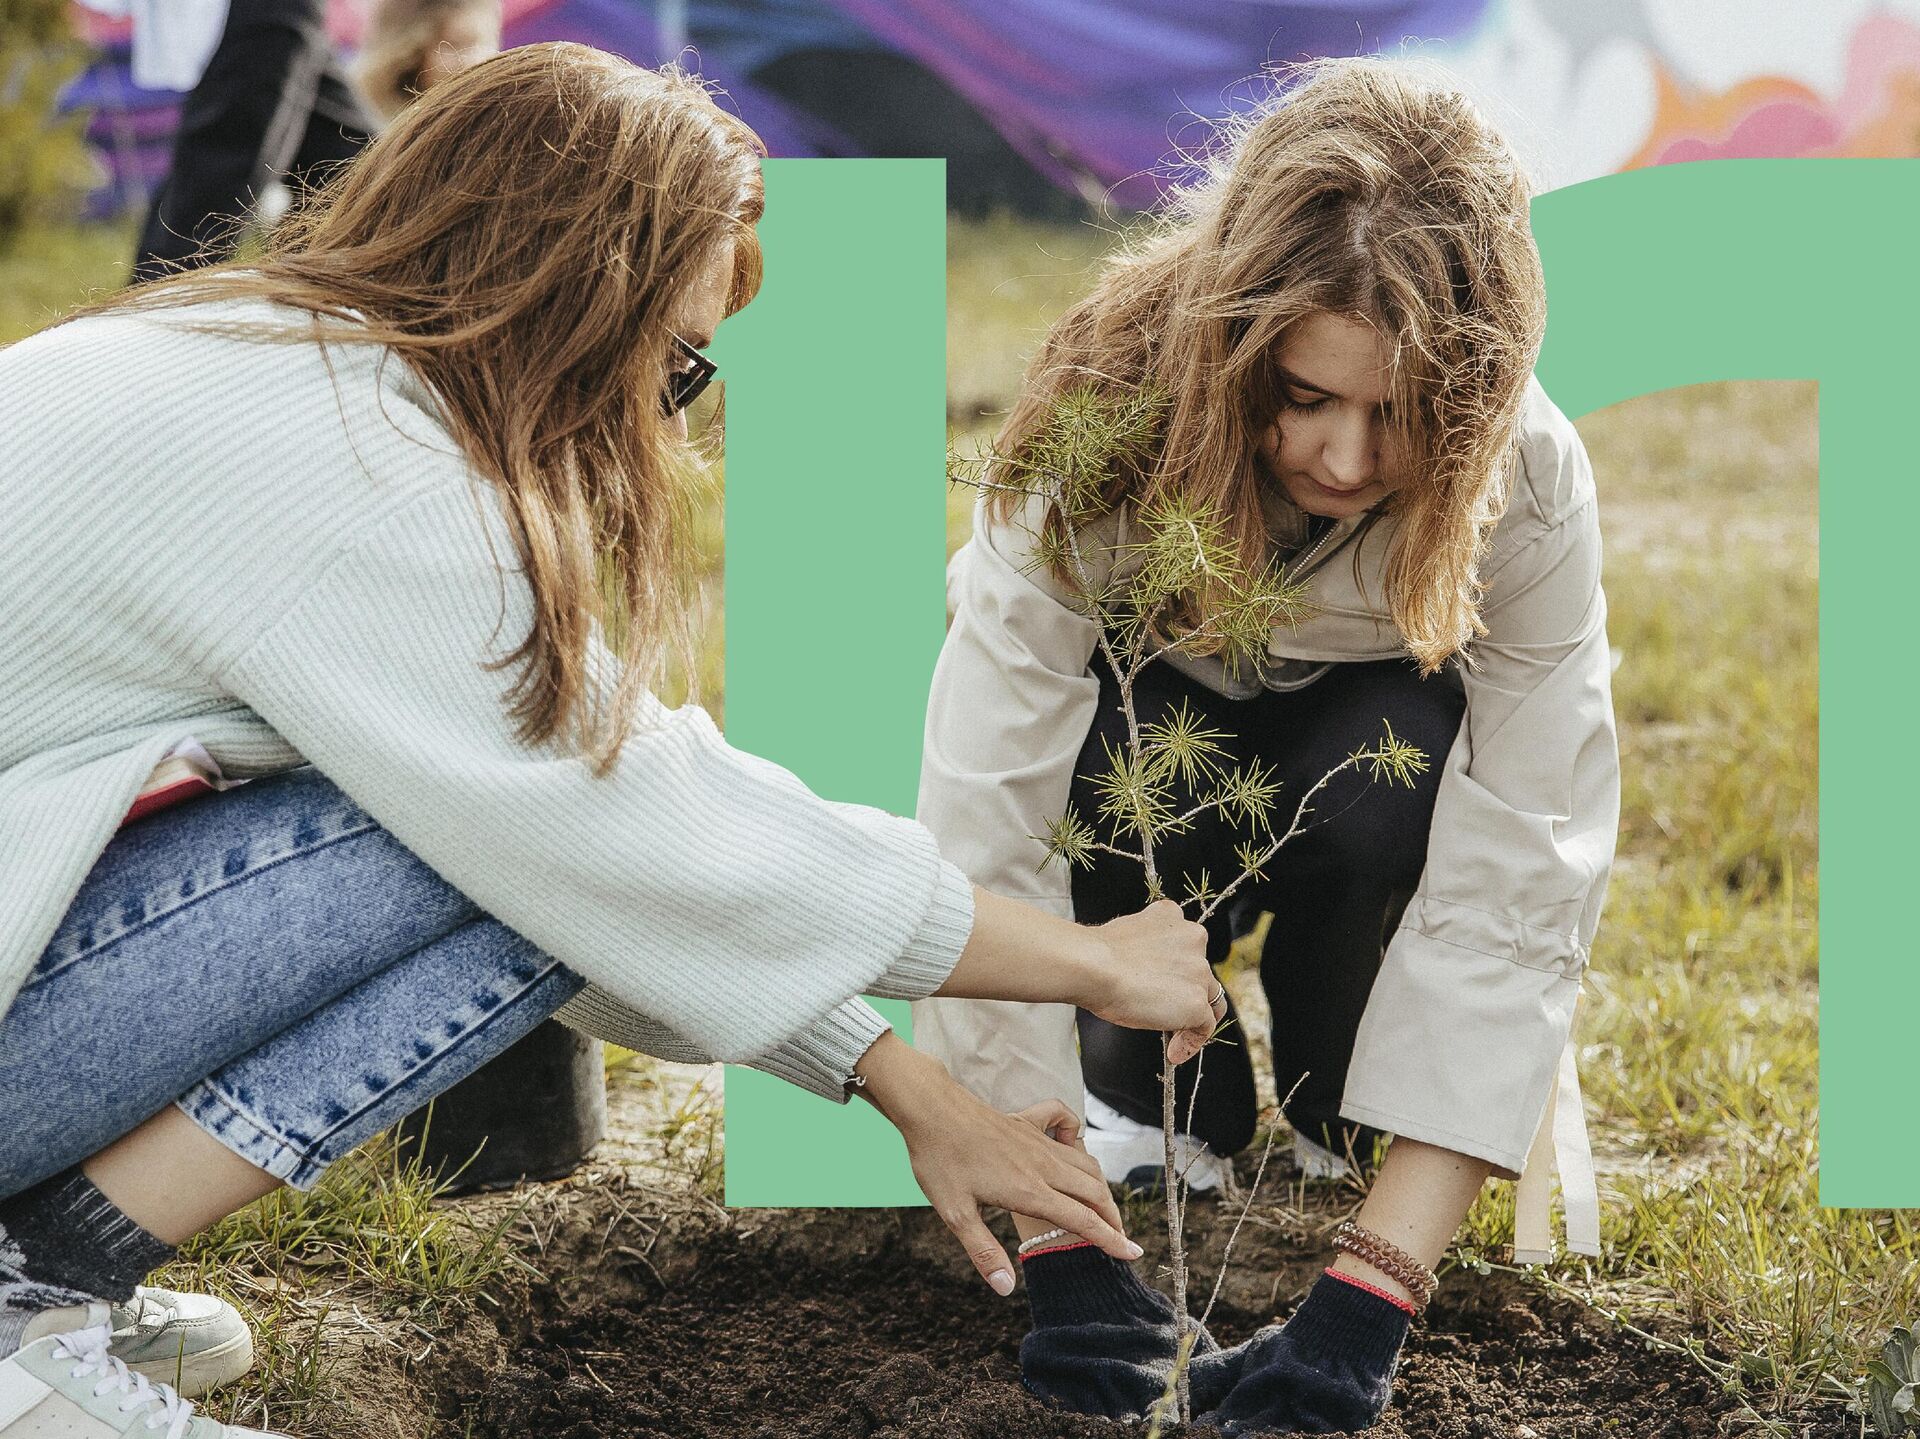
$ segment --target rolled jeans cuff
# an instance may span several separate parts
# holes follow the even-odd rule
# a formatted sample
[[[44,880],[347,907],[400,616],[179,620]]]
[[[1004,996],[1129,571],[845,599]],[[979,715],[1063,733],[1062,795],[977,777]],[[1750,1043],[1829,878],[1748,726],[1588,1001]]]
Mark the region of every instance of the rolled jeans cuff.
[[[463,930],[381,973],[337,1001],[189,1087],[174,1105],[233,1153],[297,1190],[312,1190],[328,1167],[375,1134],[404,1118],[530,1033],[584,985],[584,980],[492,920]],[[403,1012],[402,1005],[426,993],[446,994],[433,971],[450,967],[470,986],[465,1000],[406,1033],[378,1032],[364,1021],[373,1014]],[[346,1070],[337,1057],[347,1045],[362,1046],[358,1070]],[[324,1085],[303,1088],[291,1076],[315,1073],[332,1076]]]

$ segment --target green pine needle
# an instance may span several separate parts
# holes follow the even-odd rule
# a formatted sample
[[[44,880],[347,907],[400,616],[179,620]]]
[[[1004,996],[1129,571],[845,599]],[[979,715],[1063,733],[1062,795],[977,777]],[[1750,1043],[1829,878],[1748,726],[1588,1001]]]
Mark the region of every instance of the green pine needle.
[[[1146,723],[1140,727],[1143,746],[1151,764],[1158,765],[1166,774],[1177,775],[1190,791],[1222,774],[1222,761],[1228,753],[1221,742],[1228,738],[1226,732],[1206,725],[1184,697],[1175,711],[1164,720]]]
[[[1216,891],[1210,880],[1208,871],[1204,868],[1195,875],[1182,877],[1183,904],[1195,908],[1203,908],[1216,897]]]
[[[1043,870],[1056,859],[1085,868],[1093,867],[1097,833],[1070,808],[1053,822],[1045,836],[1032,836],[1044,842],[1048,851],[1039,868]]]
[[[1371,779],[1377,780],[1385,776],[1390,783],[1401,783],[1412,789],[1417,776],[1426,772],[1429,767],[1424,751],[1400,739],[1394,734],[1389,721],[1383,721],[1386,736],[1374,749],[1355,752],[1351,757],[1369,762]]]
[[[1105,742],[1108,765],[1106,772],[1093,778],[1094,787],[1100,798],[1100,813],[1118,830],[1147,839],[1186,828],[1173,809],[1173,791],[1170,781],[1149,755],[1124,754],[1109,741]]]
[[[1266,828],[1271,810],[1283,787],[1277,776],[1276,767],[1253,760],[1227,771],[1221,781],[1218,796],[1223,813],[1238,825]]]

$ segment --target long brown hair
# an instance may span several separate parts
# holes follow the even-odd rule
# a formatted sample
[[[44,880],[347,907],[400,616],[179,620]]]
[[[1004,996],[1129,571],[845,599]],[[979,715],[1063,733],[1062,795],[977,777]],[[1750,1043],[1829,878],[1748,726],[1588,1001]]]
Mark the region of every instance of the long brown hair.
[[[1507,145],[1464,97],[1399,62],[1335,58],[1299,66],[1278,101],[1224,126],[1202,181],[1176,194],[1142,237],[1107,261],[1092,291],[1054,324],[1028,368],[1022,393],[996,439],[996,451],[1017,458],[1060,397],[1089,380],[1119,389],[1153,386],[1170,398],[1163,432],[1145,459],[1115,473],[1109,500],[1143,504],[1173,488],[1221,513],[1248,565],[1263,562],[1270,544],[1259,501],[1258,438],[1279,412],[1284,388],[1274,368],[1288,327],[1317,311],[1365,320],[1385,338],[1392,359],[1386,453],[1406,480],[1384,503],[1397,522],[1386,578],[1387,602],[1409,652],[1429,674],[1480,632],[1478,565],[1505,504],[1516,458],[1517,418],[1544,326],[1544,287],[1528,224],[1528,181]],[[1001,491],[994,500],[1007,515],[1017,497]],[[1197,625],[1196,600],[1174,619]]]
[[[511,49],[428,91],[323,190],[269,235],[264,256],[167,277],[79,313],[163,307],[248,296],[358,323],[325,325],[325,340],[388,345],[433,388],[461,450],[499,492],[533,596],[534,623],[517,650],[489,666],[523,665],[508,695],[522,742],[537,746],[564,730],[603,774],[617,761],[643,690],[692,650],[686,612],[692,548],[685,536],[700,471],[661,407],[674,301],[733,243],[730,312],[747,303],[760,285],[761,143],[743,122],[717,107],[699,81],[675,69],[647,70],[581,44],[542,44]],[[590,640],[602,629],[624,666],[617,685],[589,670]],[[311,341],[321,327],[313,317],[267,337]]]

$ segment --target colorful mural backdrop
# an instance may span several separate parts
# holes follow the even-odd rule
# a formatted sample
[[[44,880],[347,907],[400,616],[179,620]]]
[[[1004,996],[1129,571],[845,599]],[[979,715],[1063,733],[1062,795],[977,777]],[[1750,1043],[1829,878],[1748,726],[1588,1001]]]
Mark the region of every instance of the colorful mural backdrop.
[[[505,0],[508,43],[578,39],[650,64],[677,57],[713,80],[779,155],[884,153],[885,105],[898,104],[901,134],[927,100],[908,80],[924,75],[1038,175],[1062,188],[1138,207],[1188,172],[1182,155],[1205,139],[1205,121],[1265,93],[1267,67],[1308,56],[1367,52],[1417,56],[1447,69],[1501,119],[1547,187],[1624,169],[1710,157],[1920,156],[1920,2],[1671,0],[1348,0],[1330,5],[1268,0]],[[178,95],[133,83],[127,25],[75,5],[75,25],[100,48],[98,61],[68,89],[65,105],[91,111],[90,135],[105,165],[100,210],[140,205],[165,168]],[[855,76],[870,63],[873,85],[844,87],[832,103],[795,103],[791,75],[808,64]],[[334,36],[349,51],[361,32],[365,0],[332,0]]]

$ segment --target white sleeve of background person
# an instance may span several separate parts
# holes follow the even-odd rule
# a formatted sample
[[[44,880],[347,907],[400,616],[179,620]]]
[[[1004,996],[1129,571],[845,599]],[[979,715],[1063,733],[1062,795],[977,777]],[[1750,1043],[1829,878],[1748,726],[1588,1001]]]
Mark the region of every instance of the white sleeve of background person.
[[[205,73],[224,30],[229,0],[128,0],[133,29],[130,66],[132,80],[141,87],[186,92],[195,88]]]
[[[1515,504],[1532,504],[1541,516],[1536,529],[1492,570],[1483,617],[1489,632],[1474,643],[1475,667],[1463,670],[1467,715],[1443,764],[1422,880],[1387,951],[1358,1032],[1340,1112],[1352,1120],[1489,1160],[1502,1178],[1518,1177],[1553,1089],[1605,894],[1619,819],[1619,779],[1597,509],[1587,456],[1570,424],[1554,410],[1553,421],[1527,433]]]
[[[1011,525],[989,521],[984,495],[975,508],[972,539],[954,556],[948,571],[950,624],[930,689],[917,813],[949,859],[984,889],[1071,919],[1070,880],[1063,862],[1047,863],[1043,835],[1067,807],[1075,763],[1095,713],[1100,685],[1087,669],[1099,634],[1096,622],[1073,609],[1029,566],[1038,501]],[[913,1005],[914,1044],[941,1059],[959,1081],[997,1109],[1014,1110],[1048,1099],[1062,1099],[1079,1114],[1084,1103],[1072,1005],[926,999]]]

